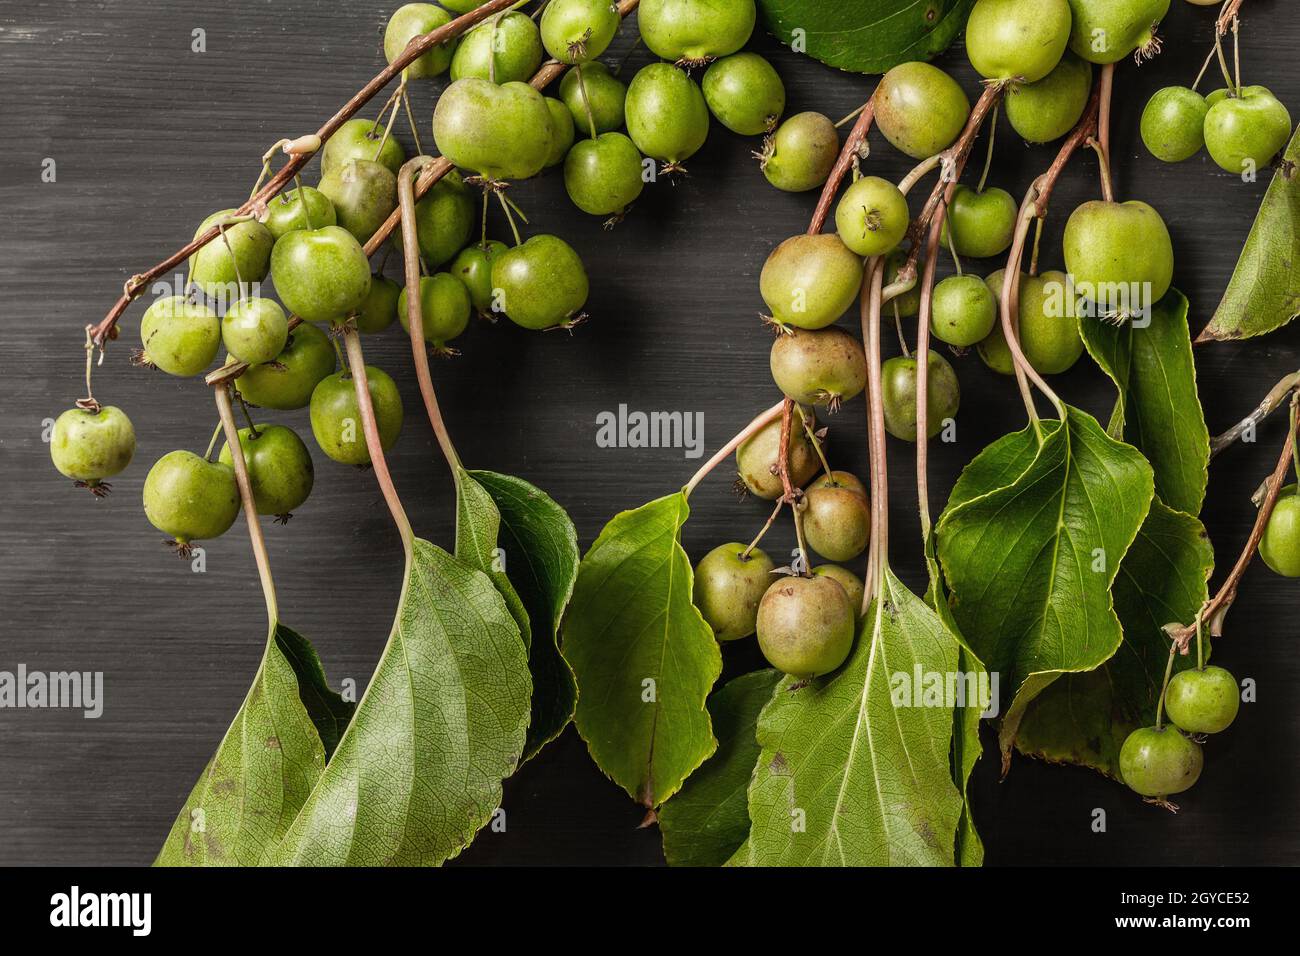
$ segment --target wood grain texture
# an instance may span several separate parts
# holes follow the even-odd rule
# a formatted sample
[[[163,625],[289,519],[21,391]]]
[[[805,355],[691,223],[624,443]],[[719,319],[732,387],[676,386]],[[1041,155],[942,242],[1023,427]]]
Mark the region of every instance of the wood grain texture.
[[[208,544],[205,575],[168,555],[140,511],[139,494],[149,464],[176,447],[202,449],[216,419],[205,388],[128,366],[143,306],[134,306],[95,381],[98,396],[129,411],[140,437],[139,456],[104,503],[72,490],[51,468],[41,426],[81,395],[82,326],[101,318],[129,275],[180,245],[207,214],[247,196],[262,152],[277,139],[312,130],[381,66],[380,39],[390,4],[252,0],[36,3],[0,5],[0,56],[6,82],[0,121],[1,285],[0,416],[0,668],[103,670],[108,702],[99,721],[66,711],[0,711],[0,864],[148,864],[236,708],[256,667],[265,626],[244,530]],[[572,336],[477,324],[461,343],[465,355],[434,368],[443,404],[466,465],[519,474],[545,489],[573,514],[584,549],[610,515],[680,487],[696,466],[678,450],[599,449],[595,416],[618,407],[704,413],[707,445],[714,449],[773,398],[756,276],[772,245],[804,228],[816,197],[778,194],[763,181],[746,142],[716,125],[685,181],[656,185],[612,234],[570,207],[556,172],[512,191],[538,230],[560,233],[584,255],[592,278],[591,321]],[[1300,857],[1297,685],[1297,586],[1255,566],[1247,575],[1219,659],[1260,691],[1231,732],[1208,745],[1206,774],[1177,817],[1154,810],[1091,772],[1017,759],[1005,783],[986,758],[972,787],[990,863],[1298,864]],[[401,551],[372,476],[319,458],[316,493],[287,528],[267,528],[285,621],[316,642],[332,682],[366,680],[388,632],[401,578]],[[1120,66],[1113,147],[1119,192],[1155,203],[1168,221],[1178,253],[1176,284],[1189,296],[1196,331],[1215,307],[1267,183],[1243,184],[1200,157],[1171,168],[1150,158],[1136,136],[1139,110],[1156,87],[1190,81],[1208,48],[1213,12],[1176,1],[1167,22],[1165,54],[1149,66]],[[457,864],[661,863],[657,832],[636,829],[640,811],[596,770],[571,730],[506,785],[507,832],[485,833]],[[407,404],[408,424],[391,460],[418,532],[445,545],[452,539],[453,490],[420,409],[406,342],[396,331],[367,343],[369,360],[395,374]],[[1243,416],[1274,381],[1300,364],[1300,326],[1257,341],[1203,348],[1195,355],[1212,432]],[[1023,423],[1013,383],[991,374],[971,355],[956,363],[964,392],[958,443],[933,447],[931,485],[939,507],[962,465],[990,440]],[[1206,517],[1221,566],[1231,562],[1254,517],[1249,495],[1270,468],[1284,429],[1279,419],[1213,464]],[[1299,28],[1276,0],[1250,0],[1242,42],[1248,81],[1267,83],[1300,117]],[[873,80],[832,71],[756,35],[752,47],[770,55],[788,84],[790,110],[818,109],[838,119],[869,95]],[[693,555],[758,528],[766,507],[734,499],[721,473],[697,492],[685,544]],[[911,448],[890,443],[895,567],[909,585],[921,585]],[[1059,233],[1073,204],[1096,194],[1095,161],[1079,158],[1057,193],[1044,242],[1044,267],[1059,267]],[[1025,147],[1003,124],[993,182],[1019,195],[1051,151]],[[832,421],[835,466],[865,471],[865,424],[860,400]],[[1087,360],[1057,382],[1066,399],[1104,415],[1114,392]],[[896,180],[910,164],[874,134],[870,171]],[[758,666],[753,645],[725,648],[728,674]],[[973,92],[975,81],[959,48],[941,60]],[[427,124],[436,85],[418,85],[415,105]],[[1108,833],[1091,832],[1094,807],[1108,811]],[[206,30],[207,53],[190,52],[193,29]],[[307,431],[305,413],[267,415]],[[57,161],[57,183],[41,182],[43,159]],[[614,52],[627,50],[635,31],[626,28]]]

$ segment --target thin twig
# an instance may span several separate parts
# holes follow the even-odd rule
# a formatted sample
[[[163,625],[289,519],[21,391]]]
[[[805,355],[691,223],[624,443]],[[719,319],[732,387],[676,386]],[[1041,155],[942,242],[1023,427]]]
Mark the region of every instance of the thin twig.
[[[1287,401],[1295,390],[1300,387],[1300,370],[1285,377],[1278,382],[1252,412],[1231,428],[1210,440],[1210,458],[1215,457],[1239,440],[1246,432],[1252,430]]]
[[[875,118],[874,92],[861,109],[856,121],[847,138],[824,186],[806,234],[816,235],[821,233],[842,183],[853,163],[860,156],[860,152]]]
[[[1200,620],[1209,620],[1212,638],[1222,637],[1224,616],[1236,598],[1238,587],[1258,548],[1286,481],[1287,472],[1294,466],[1295,429],[1290,427],[1276,466],[1267,483],[1268,490],[1259,509],[1249,537],[1238,559],[1215,595],[1205,606],[1200,616]],[[1184,655],[1197,628],[1193,625],[1171,629],[1169,633]],[[1294,413],[1300,393],[1294,393],[1290,404]]]

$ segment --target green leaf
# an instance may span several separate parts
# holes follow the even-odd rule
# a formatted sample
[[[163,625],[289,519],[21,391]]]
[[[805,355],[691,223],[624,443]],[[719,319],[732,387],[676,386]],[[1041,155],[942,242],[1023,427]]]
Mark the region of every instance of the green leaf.
[[[1284,160],[1269,186],[1228,287],[1211,321],[1196,339],[1198,344],[1210,341],[1243,339],[1266,334],[1284,326],[1300,314],[1300,204],[1300,130],[1298,128],[1284,155]]]
[[[1022,752],[1052,761],[1086,765],[1118,780],[1118,751],[1129,731],[1152,723],[1171,644],[1162,627],[1168,623],[1192,621],[1208,596],[1208,577],[1213,566],[1213,553],[1200,520],[1171,509],[1157,499],[1123,562],[1113,588],[1116,610],[1123,626],[1124,642],[1116,655],[1094,672],[1063,677],[1030,704],[1020,725],[1017,746]],[[1176,670],[1196,665],[1194,656],[1174,658]]]
[[[951,773],[952,702],[916,706],[917,700],[895,703],[893,688],[919,672],[945,679],[957,670],[959,646],[936,613],[886,570],[881,595],[869,608],[850,658],[837,672],[795,691],[793,678],[784,679],[758,720],[758,739],[762,749],[749,793],[751,837],[733,861],[762,865],[952,865],[964,801]]]
[[[516,623],[525,647],[531,646],[531,625],[528,613],[506,572],[498,548],[501,517],[499,510],[491,495],[464,468],[456,468],[457,512],[455,554],[459,560],[487,575],[496,586]]]
[[[1041,446],[1032,427],[1007,436],[986,448],[960,477],[937,528],[939,557],[953,596],[952,609],[961,632],[987,667],[1015,692],[1004,720],[1004,754],[1011,744],[1005,729],[1014,728],[1025,706],[1062,673],[1091,670],[1110,658],[1122,642],[1120,623],[1113,609],[1110,586],[1150,507],[1153,496],[1152,468],[1136,449],[1110,438],[1090,415],[1070,407],[1065,423],[1044,420]]]
[[[946,49],[963,29],[974,0],[806,0],[757,0],[766,28],[789,46],[798,38],[803,44],[799,50],[828,65],[853,72],[882,73],[903,62],[931,59]]]
[[[177,818],[155,863],[162,866],[228,866],[261,864],[285,834],[325,768],[326,760],[354,709],[329,688],[317,654],[307,640],[283,625],[272,626],[261,664],[241,708]]]
[[[500,514],[500,545],[506,554],[506,571],[532,623],[533,636],[529,646],[529,663],[533,681],[532,713],[523,759],[529,759],[563,731],[573,716],[577,698],[577,689],[573,672],[559,651],[557,631],[576,582],[579,560],[576,531],[566,512],[543,492],[521,479],[486,471],[472,471],[471,476],[492,498]]]
[[[1115,383],[1120,393],[1108,432],[1140,449],[1154,467],[1156,493],[1168,506],[1192,515],[1199,514],[1205,497],[1210,454],[1208,431],[1197,391],[1196,373],[1187,321],[1188,302],[1182,294],[1173,289],[1153,308],[1149,327],[1137,328],[1130,323],[1118,325],[1087,317],[1080,322],[1084,341],[1091,355]]]
[[[415,540],[392,634],[369,685],[332,758],[273,859],[278,865],[436,865],[461,852],[500,804],[503,779],[514,771],[522,754],[529,712],[530,684],[525,650],[517,627],[494,583],[485,575],[424,540]]]
[[[659,820],[666,859],[673,866],[723,866],[746,840],[750,827],[746,794],[760,750],[755,734],[758,715],[771,698],[783,675],[773,669],[765,669],[735,678],[709,696],[708,705],[719,748],[660,811]]]
[[[705,701],[721,670],[721,654],[712,631],[692,603],[693,569],[680,543],[680,531],[690,513],[686,496],[680,492],[618,515],[608,523],[581,562],[572,602],[563,624],[563,651],[576,676],[579,692],[575,723],[599,768],[644,806],[655,808],[677,792],[684,780],[714,752],[716,746]]]

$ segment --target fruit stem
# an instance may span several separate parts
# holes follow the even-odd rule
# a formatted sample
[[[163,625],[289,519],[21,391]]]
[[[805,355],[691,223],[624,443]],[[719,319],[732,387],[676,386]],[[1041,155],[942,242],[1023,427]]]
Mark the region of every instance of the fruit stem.
[[[1157,730],[1163,730],[1164,705],[1167,688],[1172,675],[1174,661],[1179,645],[1175,642],[1171,645],[1164,674],[1161,691],[1158,698],[1155,725]]]
[[[232,452],[232,463],[246,521],[248,526],[249,536],[265,600],[269,622],[274,626],[278,619],[278,604],[267,551],[257,512],[246,461],[239,438],[236,423],[234,419],[228,384],[223,383],[214,387],[213,391],[220,419],[217,432],[224,430],[227,442]]]
[[[243,416],[248,425],[250,438],[255,439],[259,438],[261,434],[258,430],[256,424],[253,419],[248,405],[241,394],[238,397],[240,409]]]
[[[430,156],[417,156],[403,166],[399,175],[399,209],[402,214],[402,236],[407,295],[407,314],[410,341],[418,380],[427,415],[446,461],[458,480],[463,468],[442,415],[432,380],[423,327],[422,305],[420,293],[420,269],[417,226],[415,216],[414,177],[433,160]]]
[[[93,325],[87,324],[86,329],[86,339],[84,347],[86,353],[85,362],[85,375],[86,397],[75,403],[79,407],[96,414],[100,411],[101,405],[93,396],[92,377],[94,365],[95,347],[93,336]],[[102,362],[103,352],[101,348],[100,353],[100,361]]]
[[[513,5],[518,0],[489,0],[484,5],[427,34],[414,38],[397,58],[370,81],[321,127],[314,137],[322,144],[413,62],[434,47],[457,37],[494,14]],[[197,251],[217,237],[218,229],[213,226],[167,258],[146,271],[132,276],[118,300],[95,328],[94,337],[96,345],[103,346],[109,339],[120,317],[145,287],[185,261]],[[238,214],[249,214],[278,194],[312,158],[315,150],[291,151],[284,145],[291,159],[238,210]],[[543,68],[533,82],[546,73],[548,82],[564,70],[561,64],[558,72]],[[635,9],[637,3],[624,1],[619,11]]]
[[[1215,48],[1222,74],[1224,78],[1226,87],[1232,92],[1233,96],[1237,96],[1239,92],[1236,87],[1228,65],[1222,43],[1222,33],[1216,30],[1215,41]]]
[[[590,133],[590,137],[593,141],[597,139],[596,125],[594,119],[594,113],[588,95],[586,87],[581,64],[578,64],[574,67],[577,78],[577,82],[584,108],[588,121]]]
[[[500,191],[494,191],[503,209],[513,236],[516,247],[522,244],[521,236],[512,211],[509,204]]]
[[[372,127],[371,134],[377,131],[381,123],[384,125],[384,131],[379,140],[371,159],[372,162],[378,162],[384,148],[391,135],[393,127],[397,119],[400,106],[400,100],[406,80],[406,73],[403,72],[401,81],[379,112]],[[389,114],[388,121],[384,121],[385,113]]]
[[[219,421],[212,435],[208,446],[204,456],[205,461],[212,461],[213,452],[215,451],[217,441],[223,430],[223,423]]]
[[[833,473],[825,452],[823,443],[814,430],[809,419],[801,414],[801,419],[804,432],[820,461],[824,474],[833,481]]]
[[[1199,72],[1190,88],[1195,92],[1199,86],[1215,57],[1215,50],[1212,46]]]
[[[831,207],[847,173],[857,158],[875,119],[874,93],[862,106],[856,121],[845,142],[820,195],[815,211],[807,231],[808,236],[820,234],[830,213]]]
[[[1092,148],[1097,155],[1099,162],[1099,173],[1103,198],[1107,202],[1112,204],[1115,200],[1106,150],[1097,139],[1089,139],[1088,146]]]
[[[1202,617],[1210,622],[1211,636],[1217,639],[1222,636],[1223,619],[1236,597],[1237,589],[1244,574],[1253,559],[1286,480],[1287,472],[1294,467],[1296,436],[1294,426],[1289,430],[1276,466],[1266,483],[1267,491],[1257,513],[1250,535],[1238,559],[1215,595],[1206,605]],[[1170,635],[1185,654],[1195,628],[1189,627],[1170,629]],[[1291,394],[1291,415],[1294,422],[1300,396],[1299,392]]]
[[[718,465],[733,453],[745,441],[760,431],[782,414],[785,404],[785,399],[761,413],[747,425],[700,468],[683,489],[683,494],[688,498],[695,489]]]
[[[1233,44],[1234,50],[1234,70],[1235,88],[1239,96],[1242,90],[1240,49],[1239,38],[1239,21],[1235,16],[1232,21]]]
[[[341,328],[348,358],[348,363],[357,397],[367,447],[375,475],[399,533],[409,562],[413,553],[413,531],[396,490],[387,463],[379,432],[373,404],[370,394],[364,356],[359,335],[354,322],[349,320]]]
[[[868,371],[868,429],[870,449],[870,472],[872,524],[867,573],[862,609],[863,615],[867,612],[874,597],[883,591],[884,574],[888,564],[888,488],[887,455],[884,424],[880,328],[882,311],[883,259],[875,256],[868,264],[860,299],[860,314]]]
[[[310,215],[309,206],[305,196],[301,175],[295,174],[294,179],[297,192],[297,196],[303,216],[309,231],[314,231],[315,228]]]
[[[740,557],[744,560],[749,560],[753,552],[774,524],[776,518],[786,503],[782,500],[778,500],[769,517],[758,533],[745,549],[741,553]]]
[[[989,125],[989,134],[985,162],[976,192],[982,194],[985,188],[993,160],[996,137],[997,122],[999,113],[999,104],[994,104]]]
[[[1038,275],[1039,255],[1042,236],[1045,222],[1044,218],[1036,218],[1034,239],[1030,259],[1030,263],[1028,274],[1035,277]]]
[[[909,348],[903,328],[901,315],[896,301],[893,302],[894,323],[897,337],[902,355],[906,358],[910,358],[913,353]]]
[[[869,101],[863,104],[834,124],[834,128],[840,128],[849,122],[857,118],[867,107]]]
[[[1248,431],[1253,431],[1255,427],[1285,403],[1300,385],[1300,370],[1281,379],[1250,414],[1234,426],[1210,441],[1210,455],[1212,459],[1236,442]]]
[[[402,103],[405,115],[410,129],[417,154],[423,154],[422,146],[417,122],[414,116],[408,90],[406,73],[403,73],[402,88]]]
[[[1104,65],[1099,78],[1098,87],[1097,139],[1100,144],[1105,167],[1105,179],[1108,184],[1110,180],[1111,111],[1114,85],[1114,63]]]

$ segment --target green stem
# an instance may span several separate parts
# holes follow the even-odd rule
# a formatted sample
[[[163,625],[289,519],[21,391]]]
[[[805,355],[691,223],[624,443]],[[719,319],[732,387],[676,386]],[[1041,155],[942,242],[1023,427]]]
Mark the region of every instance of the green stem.
[[[203,458],[208,461],[212,461],[212,457],[218,440],[223,430],[223,423],[219,421],[212,435]]]
[[[784,506],[785,502],[778,499],[766,522],[755,537],[741,553],[741,558],[747,561],[761,542],[773,525],[778,514]]]
[[[1178,645],[1175,641],[1171,646],[1168,657],[1161,690],[1158,700],[1155,725],[1156,729],[1162,729],[1163,725],[1165,695],[1172,673],[1175,656],[1178,652]]]
[[[589,125],[590,137],[593,141],[597,139],[597,131],[594,119],[594,113],[588,96],[581,64],[576,64],[574,68],[581,97]]]
[[[522,244],[521,236],[509,204],[499,190],[495,192],[505,213],[507,220],[515,241],[515,245],[518,246]]]
[[[989,134],[985,164],[977,188],[977,192],[983,194],[993,161],[997,122],[999,114],[1000,104],[995,104],[992,109],[991,119],[988,125]]]
[[[303,185],[300,174],[295,173],[294,178],[296,188],[297,196],[305,222],[309,231],[314,231],[315,228],[310,215],[309,206],[305,196]]]

